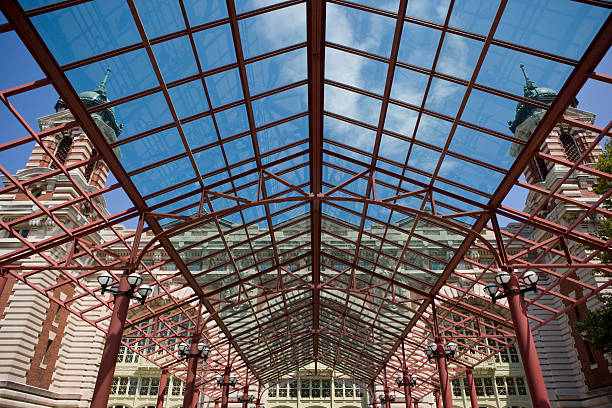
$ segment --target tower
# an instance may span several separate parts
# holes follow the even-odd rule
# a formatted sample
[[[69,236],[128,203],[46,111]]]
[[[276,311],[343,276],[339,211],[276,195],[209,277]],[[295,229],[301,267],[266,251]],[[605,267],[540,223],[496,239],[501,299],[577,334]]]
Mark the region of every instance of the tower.
[[[11,278],[7,283],[0,301],[0,406],[64,406],[69,407],[88,406],[97,372],[97,365],[104,339],[102,333],[32,288]],[[102,195],[93,196],[92,201],[98,211],[92,209],[86,200],[72,200],[100,190],[105,186],[109,171],[104,161],[96,159],[97,153],[92,143],[80,127],[73,126],[75,119],[60,98],[55,106],[55,113],[37,119],[42,133],[58,127],[56,132],[48,132],[34,148],[24,168],[14,174],[15,180],[25,183],[28,194],[19,190],[0,196],[0,217],[6,221],[18,220],[40,209],[29,197],[34,196],[40,205],[49,208],[56,220],[71,228],[96,219],[100,213],[107,215],[106,204]],[[113,109],[103,106],[108,102],[106,84],[111,70],[107,70],[104,80],[92,91],[82,92],[79,96],[84,105],[93,110],[92,117],[109,143],[116,141],[122,127],[117,125]],[[57,222],[42,214],[13,226],[16,232],[34,243],[56,235],[60,231]],[[46,265],[51,261],[64,258],[71,247],[67,244],[28,259],[22,266]],[[66,279],[58,270],[39,272],[29,280],[41,287],[47,287]],[[0,235],[0,253],[11,252],[21,244],[16,236],[5,232]],[[48,294],[62,301],[76,296],[73,285],[65,284],[52,289]],[[78,308],[87,306],[91,300],[75,299],[73,304]],[[99,242],[105,239],[99,233],[87,238]],[[2,175],[2,181],[6,187],[13,183]],[[91,277],[93,286],[96,278]]]
[[[535,187],[529,190],[525,202],[525,212],[566,227],[572,225],[585,211],[584,207],[595,203],[601,197],[592,190],[598,179],[593,174],[577,169],[566,179],[560,182],[572,166],[579,161],[584,167],[594,167],[602,150],[600,145],[595,146],[589,153],[584,153],[597,137],[594,133],[573,124],[573,120],[593,125],[595,118],[594,114],[577,108],[579,102],[575,99],[563,115],[570,120],[558,122],[539,147],[539,154],[532,158],[524,172],[526,182]],[[589,309],[594,310],[599,307],[599,301],[595,297],[585,304],[581,304],[533,333],[552,406],[575,407],[605,406],[612,400],[612,378],[607,358],[588,344],[574,328],[574,324],[588,313]],[[571,271],[556,269],[559,274],[569,273],[568,279],[562,281],[558,289],[563,297],[544,295],[539,302],[559,310],[572,305],[571,300],[585,296],[584,288],[572,282],[572,278],[596,287],[601,283],[590,267]],[[509,128],[518,139],[529,140],[546,111],[541,107],[531,106],[518,103],[514,121],[508,122]],[[551,104],[558,94],[555,90],[538,86],[528,77],[525,67],[521,65],[525,81],[524,96],[543,104]],[[550,238],[550,234],[540,229],[530,230],[528,240],[540,243]],[[576,227],[577,231],[596,234],[596,223],[587,218]],[[569,252],[584,259],[589,249],[572,242],[567,242]],[[560,256],[550,252],[539,262],[558,263]],[[533,314],[543,319],[547,318],[543,309],[534,307]],[[513,144],[510,153],[516,157],[520,151],[520,146]],[[555,194],[542,205],[547,193],[554,190]],[[560,243],[556,249],[563,250]],[[541,284],[546,285],[546,279]]]

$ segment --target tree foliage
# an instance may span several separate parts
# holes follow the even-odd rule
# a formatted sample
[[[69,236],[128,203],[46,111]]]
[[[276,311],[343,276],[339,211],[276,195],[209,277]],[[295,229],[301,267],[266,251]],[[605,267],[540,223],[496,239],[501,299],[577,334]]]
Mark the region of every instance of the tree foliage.
[[[589,311],[585,319],[576,323],[575,328],[591,346],[605,353],[612,352],[612,295],[605,295],[598,297],[603,304],[601,308],[594,312]],[[603,153],[598,158],[596,169],[612,175],[612,139],[608,139],[605,144]],[[598,223],[598,236],[606,241],[612,238],[612,218],[606,217]],[[598,178],[593,190],[599,194],[604,194],[612,188],[612,181],[606,179]],[[606,253],[601,253],[598,257],[602,263],[612,263],[612,254]],[[612,210],[612,198],[604,201],[603,206],[607,209]],[[604,276],[611,277],[610,273],[604,273],[600,271]]]

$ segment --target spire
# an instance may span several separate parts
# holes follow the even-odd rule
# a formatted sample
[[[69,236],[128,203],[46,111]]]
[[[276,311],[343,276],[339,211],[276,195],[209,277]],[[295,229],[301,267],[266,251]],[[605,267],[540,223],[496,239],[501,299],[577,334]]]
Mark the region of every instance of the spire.
[[[536,83],[529,78],[524,65],[520,63],[520,67],[523,73],[525,80],[526,84],[524,87],[524,95],[527,96],[531,93],[528,91],[531,91],[537,88],[537,87]]]
[[[111,69],[109,68],[107,68],[106,73],[102,82],[95,88],[95,92],[96,92],[106,97],[107,91],[105,85],[108,79]]]

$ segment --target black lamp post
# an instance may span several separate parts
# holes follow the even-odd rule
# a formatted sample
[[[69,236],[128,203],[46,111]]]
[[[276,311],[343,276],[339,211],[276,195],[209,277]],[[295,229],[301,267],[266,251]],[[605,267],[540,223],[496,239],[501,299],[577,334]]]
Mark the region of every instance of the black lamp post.
[[[432,358],[441,358],[450,359],[454,358],[455,353],[457,348],[457,344],[453,342],[449,342],[444,348],[444,352],[439,354],[438,350],[438,345],[432,341],[423,349],[430,363]]]
[[[189,353],[189,349],[190,349],[189,345],[185,342],[181,342],[178,346],[180,359],[187,359],[190,357],[196,357],[206,359],[210,353],[210,348],[206,346],[206,344],[202,342],[197,343],[197,348],[198,352],[193,354]]]
[[[131,287],[125,291],[119,291],[119,283],[111,284],[116,279],[108,272],[104,272],[96,278],[101,287],[101,295],[108,291],[114,295],[127,295],[132,299],[138,300],[143,304],[152,291],[151,285],[146,284],[142,284],[142,277],[137,273],[133,273],[127,276],[127,281]],[[135,292],[139,295],[138,296],[134,294]]]
[[[485,290],[489,295],[494,303],[499,299],[506,298],[509,294],[518,293],[523,294],[530,291],[537,293],[537,289],[536,285],[538,280],[538,277],[536,273],[532,271],[528,271],[523,275],[523,279],[529,286],[521,285],[522,287],[518,289],[510,289],[507,287],[511,277],[508,272],[502,271],[495,276],[495,281],[498,283],[489,283],[485,286]],[[498,294],[500,285],[503,289],[503,293]]]

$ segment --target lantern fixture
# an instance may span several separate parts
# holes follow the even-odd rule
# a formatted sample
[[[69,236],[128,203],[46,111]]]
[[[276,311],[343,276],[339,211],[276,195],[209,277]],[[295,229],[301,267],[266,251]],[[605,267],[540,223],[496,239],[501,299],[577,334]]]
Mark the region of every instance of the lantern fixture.
[[[418,378],[415,374],[411,374],[408,378],[408,385],[412,387],[416,385],[417,379]],[[401,387],[405,385],[404,381],[402,376],[398,376],[396,379],[396,383]]]
[[[453,359],[458,346],[456,343],[452,342],[447,343],[443,348],[443,352],[439,353],[438,351],[438,345],[432,341],[423,349],[430,363],[432,358],[445,358],[449,360]],[[416,382],[416,376],[413,375]]]
[[[510,280],[511,276],[508,272],[502,271],[495,276],[495,281],[498,283],[488,283],[484,289],[491,298],[494,305],[498,299],[506,298],[509,294],[518,293],[523,294],[532,291],[537,294],[537,289],[538,275],[533,271],[527,271],[523,276],[523,280],[526,284],[520,284],[518,289],[509,289],[507,286]],[[501,294],[499,285],[503,288],[503,292]]]
[[[117,295],[127,295],[131,298],[140,301],[143,305],[147,297],[151,294],[152,290],[151,286],[147,284],[141,284],[143,279],[138,273],[134,273],[127,276],[127,281],[131,288],[125,291],[120,291],[118,283],[115,282],[114,276],[107,271],[106,271],[97,277],[97,280],[101,287],[101,294],[109,292],[116,296]]]
[[[179,353],[179,359],[186,359],[190,357],[194,357],[206,359],[210,353],[210,348],[206,346],[205,342],[198,342],[197,347],[198,353],[189,353],[190,349],[189,345],[185,341],[179,343],[178,347]]]

